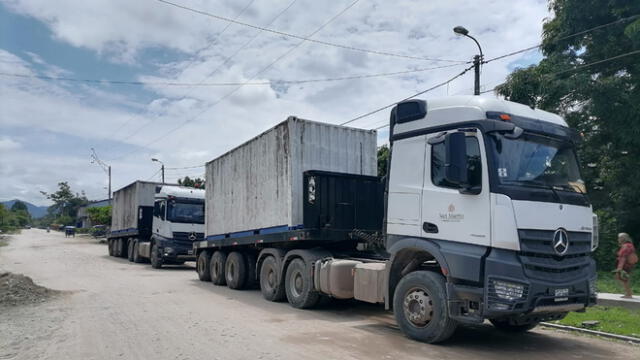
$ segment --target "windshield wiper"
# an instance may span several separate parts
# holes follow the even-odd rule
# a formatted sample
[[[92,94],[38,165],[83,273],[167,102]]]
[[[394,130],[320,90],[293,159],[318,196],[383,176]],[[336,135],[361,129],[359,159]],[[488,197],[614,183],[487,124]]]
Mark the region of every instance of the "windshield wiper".
[[[503,179],[503,182],[508,182],[515,185],[519,185],[527,187],[539,188],[542,189],[551,190],[558,202],[562,202],[562,201],[554,186],[541,182],[533,180],[514,180],[504,181]]]

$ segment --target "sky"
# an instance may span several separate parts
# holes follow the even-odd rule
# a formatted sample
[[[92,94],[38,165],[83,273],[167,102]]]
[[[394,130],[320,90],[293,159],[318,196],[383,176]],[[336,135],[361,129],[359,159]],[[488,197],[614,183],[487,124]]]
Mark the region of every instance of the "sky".
[[[0,0],[0,200],[21,199],[40,205],[50,204],[41,193],[55,191],[59,181],[67,181],[75,192],[83,191],[91,201],[107,198],[107,174],[90,159],[92,147],[103,162],[111,166],[113,191],[137,180],[160,180],[158,159],[165,163],[167,183],[185,176],[203,176],[204,168],[170,169],[202,165],[291,116],[330,123],[340,123],[433,86],[461,72],[478,49],[471,39],[454,35],[452,27],[463,24],[481,43],[486,59],[540,43],[543,20],[551,16],[545,0],[429,1],[340,0],[330,1],[300,0],[170,0],[176,4],[255,26],[318,40],[312,43],[190,11],[155,0],[55,0]],[[481,89],[491,89],[515,69],[537,63],[541,58],[539,51],[534,50],[487,64],[482,68]],[[445,86],[420,97],[426,98],[473,93],[473,75],[472,71]],[[388,109],[349,124],[355,127],[372,129],[388,122]],[[326,79],[410,71],[410,73],[343,80],[294,83],[290,80]],[[108,81],[139,82],[143,85],[112,84]],[[384,143],[388,132],[379,130],[379,144]],[[64,81],[60,78],[98,80],[94,82]],[[371,52],[355,51],[347,47],[371,50]],[[328,46],[326,42],[345,47]]]

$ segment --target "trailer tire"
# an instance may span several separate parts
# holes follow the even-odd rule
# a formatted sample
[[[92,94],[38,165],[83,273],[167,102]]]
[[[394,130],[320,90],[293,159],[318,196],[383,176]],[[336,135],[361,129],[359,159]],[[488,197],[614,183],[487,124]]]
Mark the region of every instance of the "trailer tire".
[[[516,325],[511,325],[508,319],[491,319],[489,320],[494,326],[494,327],[501,331],[505,332],[514,333],[523,333],[528,331],[536,327],[540,322],[533,322],[528,324]]]
[[[117,238],[114,243],[115,245],[114,249],[114,253],[115,257],[121,257],[122,255],[122,240],[121,238]]]
[[[134,248],[133,250],[134,244],[134,239],[130,238],[127,241],[127,257],[130,262],[133,262],[134,260],[133,256],[134,254]]]
[[[227,286],[232,289],[237,289],[235,290],[243,289],[246,283],[247,273],[247,264],[245,258],[242,253],[233,251],[229,254],[226,261],[225,268],[225,274]]]
[[[163,268],[162,267],[163,263],[161,255],[159,253],[156,243],[151,244],[150,255],[150,259],[152,268],[157,269]]]
[[[412,339],[428,343],[437,343],[448,339],[456,329],[457,322],[449,317],[444,276],[437,273],[428,271],[415,271],[404,276],[396,287],[393,300],[393,309],[396,320],[403,333]]]
[[[127,243],[127,239],[122,238],[120,242],[120,250],[121,252],[120,257],[125,258],[129,257],[128,256],[127,252],[128,248],[127,249],[128,244]]]
[[[245,289],[253,289],[257,288],[257,277],[256,260],[256,256],[252,253],[245,253],[244,255],[246,264],[247,274],[246,272]]]
[[[269,301],[276,302],[284,300],[286,296],[283,278],[281,272],[279,265],[274,256],[266,256],[261,264],[259,281],[262,294],[265,299]]]
[[[215,251],[211,258],[209,269],[210,269],[211,279],[212,283],[216,285],[225,285],[226,283],[225,272],[225,268],[227,257],[226,253],[219,251]]]
[[[108,239],[108,252],[109,256],[114,256],[114,247],[113,243],[114,243],[113,239]]]
[[[207,251],[202,251],[199,255],[197,259],[196,266],[198,277],[200,281],[211,281],[210,262],[210,253]]]
[[[139,255],[139,243],[136,239],[134,242],[133,249],[133,262],[136,263],[141,263],[145,260]]]
[[[285,290],[287,299],[291,306],[301,309],[306,309],[314,307],[319,302],[320,294],[313,289],[313,282],[311,276],[311,272],[308,266],[302,258],[296,258],[291,261],[286,270],[285,283]]]

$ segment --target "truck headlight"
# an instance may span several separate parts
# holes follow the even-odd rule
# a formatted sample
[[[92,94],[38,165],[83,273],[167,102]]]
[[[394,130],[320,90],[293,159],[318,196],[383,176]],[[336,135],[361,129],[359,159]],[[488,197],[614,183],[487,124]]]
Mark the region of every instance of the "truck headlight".
[[[493,290],[495,294],[498,298],[510,301],[517,300],[524,298],[526,285],[504,281],[498,280],[492,280]]]
[[[593,214],[593,223],[592,232],[591,247],[591,251],[592,251],[596,250],[599,244],[599,225],[598,216],[595,214]]]
[[[171,247],[166,247],[165,246],[164,251],[166,254],[170,254],[174,252],[174,249]]]

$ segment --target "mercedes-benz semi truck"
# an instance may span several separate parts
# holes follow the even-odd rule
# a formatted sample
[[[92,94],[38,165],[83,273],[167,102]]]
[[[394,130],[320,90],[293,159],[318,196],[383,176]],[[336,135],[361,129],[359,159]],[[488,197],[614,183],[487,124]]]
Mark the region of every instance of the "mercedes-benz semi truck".
[[[164,265],[180,265],[187,261],[194,261],[193,242],[204,240],[204,190],[174,185],[170,185],[152,182],[137,181],[114,192],[112,211],[112,225],[107,237],[108,243],[109,255],[128,258],[132,262],[140,263],[148,260],[154,268],[160,268]]]
[[[410,338],[435,344],[450,337],[459,323],[479,324],[488,318],[497,328],[523,332],[543,321],[561,319],[570,311],[581,311],[596,302],[596,271],[592,253],[598,245],[597,220],[590,205],[575,149],[580,137],[560,116],[512,102],[475,96],[465,96],[426,100],[407,100],[396,105],[390,113],[388,175],[381,178],[376,176],[376,132],[306,121],[294,117],[206,164],[206,239],[194,243],[199,279],[239,290],[257,284],[266,300],[274,301],[287,300],[294,308],[312,308],[323,296],[384,304],[387,309],[392,309],[400,329]]]

